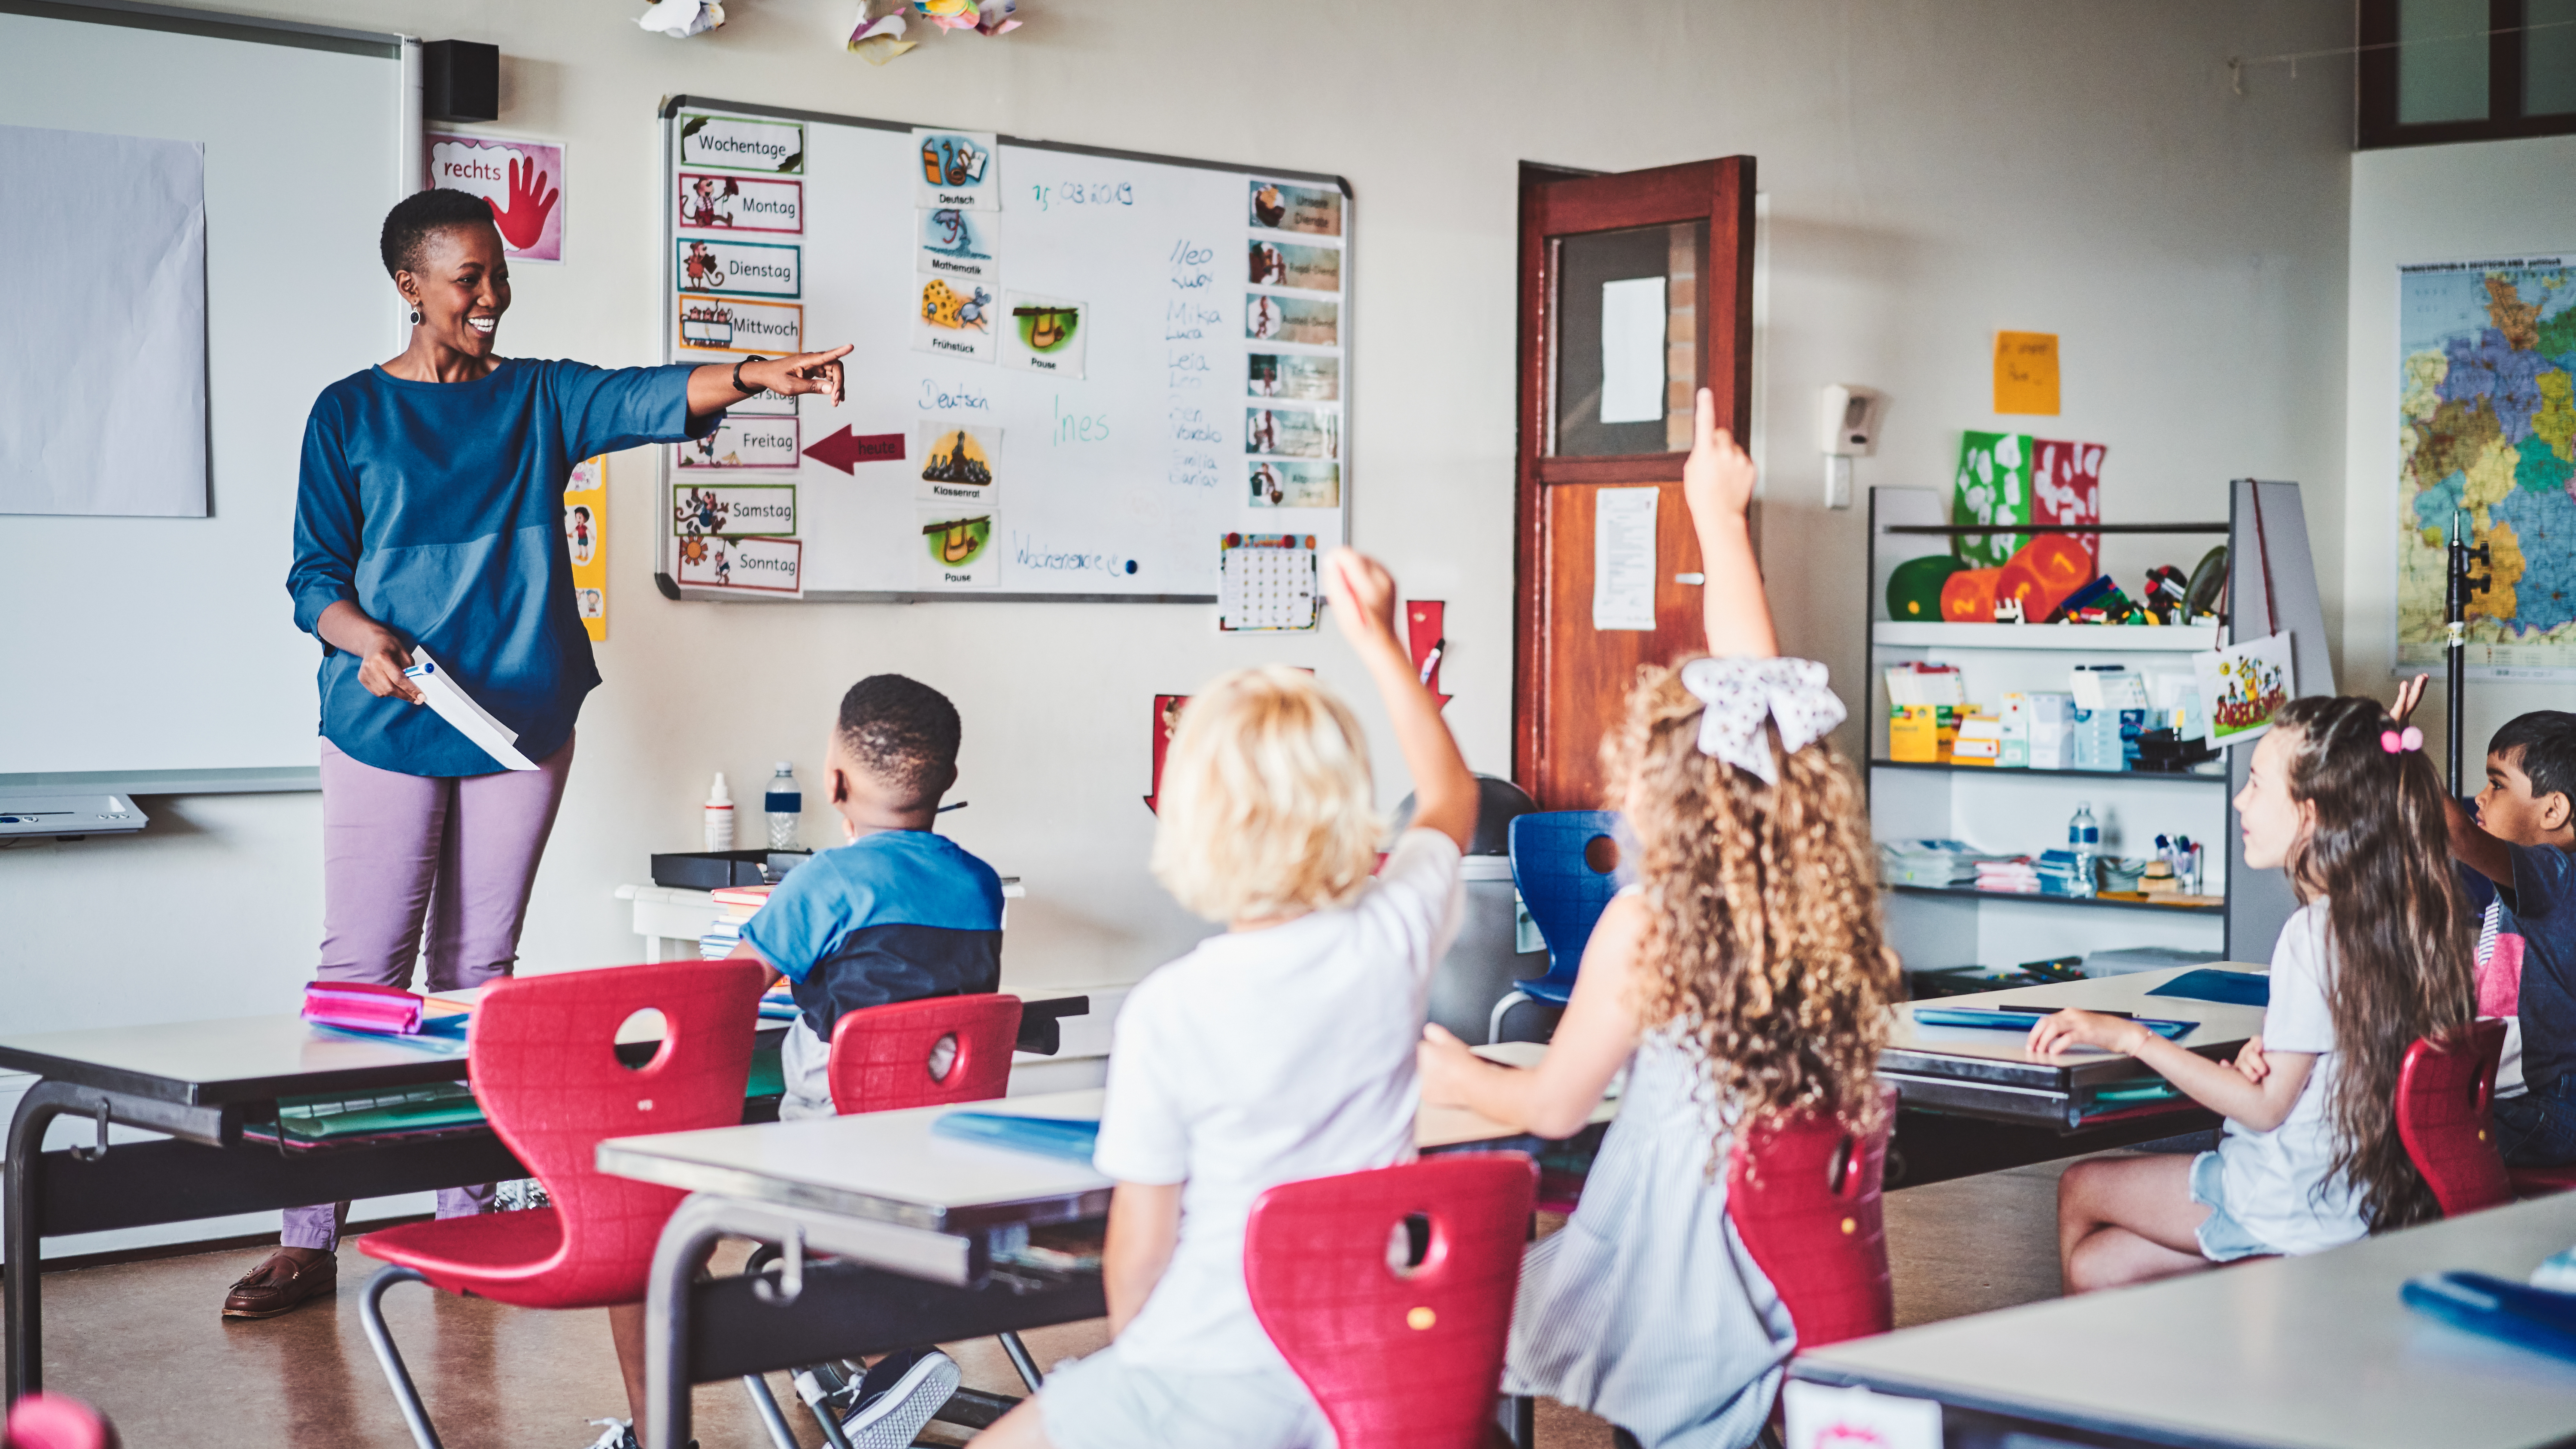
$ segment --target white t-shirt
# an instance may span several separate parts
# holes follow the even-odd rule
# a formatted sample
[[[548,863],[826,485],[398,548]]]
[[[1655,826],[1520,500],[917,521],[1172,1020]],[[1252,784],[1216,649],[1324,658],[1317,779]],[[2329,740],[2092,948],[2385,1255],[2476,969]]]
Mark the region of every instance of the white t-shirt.
[[[2311,1253],[2358,1240],[2367,1234],[2359,1189],[2333,1170],[2336,1144],[2331,1107],[2338,1065],[2328,993],[2332,966],[2328,935],[2328,902],[2318,897],[2286,922],[2272,958],[2269,1000],[2262,1033],[2267,1051],[2315,1053],[2314,1067],[2287,1118],[2271,1132],[2257,1132],[2230,1118],[2219,1148],[2226,1211],[2254,1237],[2287,1254]]]
[[[1414,1053],[1425,1016],[1431,971],[1456,934],[1462,902],[1458,846],[1441,832],[1406,831],[1377,877],[1351,906],[1309,914],[1274,928],[1213,936],[1133,989],[1116,1022],[1095,1165],[1113,1178],[1143,1184],[1184,1183],[1179,1240],[1171,1262],[1147,1301],[1116,1342],[1124,1363],[1205,1372],[1257,1371],[1280,1361],[1250,1307],[1242,1263],[1243,1231],[1250,1207],[1262,1192],[1281,1183],[1411,1161],[1418,1094]]]

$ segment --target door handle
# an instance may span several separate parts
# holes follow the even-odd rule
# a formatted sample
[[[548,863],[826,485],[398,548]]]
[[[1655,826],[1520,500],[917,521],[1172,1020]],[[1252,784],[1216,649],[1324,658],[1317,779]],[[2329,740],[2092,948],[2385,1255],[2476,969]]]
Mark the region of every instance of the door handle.
[[[1706,581],[1705,574],[1700,572],[1683,572],[1674,574],[1674,583],[1689,586],[1703,586]]]

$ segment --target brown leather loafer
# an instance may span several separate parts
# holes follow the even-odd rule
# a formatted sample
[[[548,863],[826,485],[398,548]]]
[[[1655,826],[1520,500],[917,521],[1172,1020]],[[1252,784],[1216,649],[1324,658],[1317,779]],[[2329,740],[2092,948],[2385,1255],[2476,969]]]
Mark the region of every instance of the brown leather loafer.
[[[287,1313],[309,1299],[336,1291],[336,1255],[328,1254],[301,1265],[281,1252],[274,1253],[231,1286],[223,1306],[224,1318],[263,1319]]]

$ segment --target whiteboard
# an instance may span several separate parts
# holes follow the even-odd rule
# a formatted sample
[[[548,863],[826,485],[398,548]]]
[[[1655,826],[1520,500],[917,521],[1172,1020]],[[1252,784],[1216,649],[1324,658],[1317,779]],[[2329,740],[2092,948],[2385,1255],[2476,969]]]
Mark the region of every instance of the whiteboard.
[[[990,136],[682,96],[664,104],[664,355],[673,362],[722,362],[851,343],[845,403],[759,398],[733,410],[720,436],[661,449],[666,520],[657,583],[674,599],[1217,601],[1227,540],[1313,554],[1343,541],[1349,505],[1351,190],[1339,178]],[[962,137],[979,170],[959,189],[932,189],[923,154],[943,137]]]
[[[62,5],[45,17],[0,12],[0,51],[13,61],[0,95],[0,124],[192,141],[204,146],[207,296],[209,517],[0,517],[9,563],[0,573],[0,666],[13,707],[0,709],[0,787],[71,773],[141,791],[310,783],[316,761],[316,644],[294,628],[285,587],[303,427],[314,397],[331,382],[400,350],[399,318],[376,251],[384,211],[404,192],[401,38],[142,6],[97,7],[97,23]]]

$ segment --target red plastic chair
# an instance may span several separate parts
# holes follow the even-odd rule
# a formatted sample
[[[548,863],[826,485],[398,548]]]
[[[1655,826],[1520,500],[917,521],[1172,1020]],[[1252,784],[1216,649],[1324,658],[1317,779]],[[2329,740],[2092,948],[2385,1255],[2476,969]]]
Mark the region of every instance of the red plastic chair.
[[[1769,1278],[1789,1312],[1801,1351],[1892,1330],[1892,1285],[1884,1231],[1882,1191],[1887,1126],[1862,1138],[1831,1118],[1803,1116],[1759,1122],[1738,1132],[1729,1160],[1727,1210],[1747,1251]],[[1883,1124],[1894,1121],[1894,1091],[1883,1086]]]
[[[111,1424],[90,1405],[69,1396],[39,1391],[22,1397],[8,1407],[5,1418],[5,1432],[0,1432],[0,1443],[7,1449],[118,1449],[119,1439]]]
[[[2576,1189],[2576,1163],[2549,1167],[2527,1168],[2507,1167],[2508,1177],[2516,1197],[2529,1198]]]
[[[2421,1038],[2409,1045],[2401,1066],[2395,1101],[2395,1121],[2406,1151],[2435,1194],[2446,1219],[2511,1202],[2515,1193],[2495,1141],[2491,1117],[2496,1075],[2507,1028],[2500,1019],[2484,1018],[2473,1021],[2458,1038],[2445,1045]]]
[[[586,1308],[642,1301],[658,1235],[685,1192],[599,1173],[595,1148],[602,1139],[736,1125],[741,1119],[764,970],[753,961],[637,965],[503,981],[484,994],[470,1027],[469,1085],[494,1130],[543,1185],[552,1207],[423,1222],[372,1233],[358,1240],[359,1250],[389,1263],[369,1280],[360,1307],[369,1337],[420,1449],[438,1449],[439,1441],[382,1318],[381,1296],[396,1283],[416,1281],[521,1307]],[[615,1032],[630,1015],[650,1007],[663,1013],[666,1035],[648,1063],[630,1070],[615,1055]]]
[[[830,1091],[836,1111],[842,1115],[999,1099],[1006,1093],[1023,1007],[1021,999],[1010,995],[978,994],[924,999],[847,1012],[834,1024],[828,1062]],[[931,1071],[938,1042],[953,1037],[955,1055],[943,1078]]]
[[[1395,1167],[1285,1184],[1262,1194],[1249,1215],[1244,1251],[1249,1299],[1260,1322],[1331,1422],[1342,1449],[1471,1449],[1499,1436],[1494,1410],[1534,1193],[1535,1169],[1527,1156],[1506,1153],[1448,1155]],[[1417,1266],[1400,1269],[1390,1244],[1415,1215],[1428,1220],[1428,1240]]]

